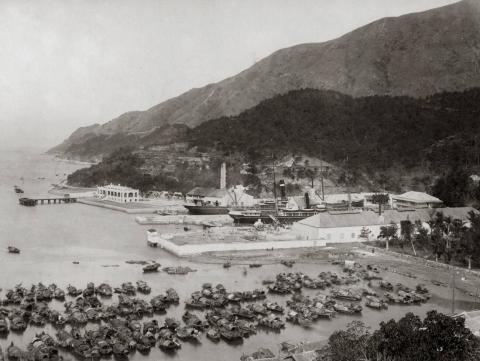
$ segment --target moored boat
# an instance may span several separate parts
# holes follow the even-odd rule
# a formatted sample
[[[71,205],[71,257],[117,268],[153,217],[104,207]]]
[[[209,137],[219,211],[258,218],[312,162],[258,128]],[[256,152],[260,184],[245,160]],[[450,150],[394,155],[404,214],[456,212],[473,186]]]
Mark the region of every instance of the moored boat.
[[[366,295],[366,301],[365,305],[368,307],[375,309],[387,309],[388,307],[387,303],[377,297],[368,295],[367,297]]]
[[[147,230],[147,244],[152,247],[157,247],[159,243],[159,237],[157,231],[154,229],[152,228]]]
[[[213,328],[212,328],[208,330],[206,334],[207,338],[208,338],[213,341],[219,341],[221,337],[220,333],[217,329]]]
[[[143,267],[143,272],[146,273],[153,272],[157,272],[159,267],[161,265],[155,262],[156,263],[149,264]]]
[[[335,298],[339,299],[343,299],[351,301],[360,301],[362,297],[362,295],[351,290],[347,289],[333,289],[332,292],[332,296]]]
[[[214,215],[227,214],[229,213],[229,209],[227,207],[213,204],[191,204],[187,205],[183,206],[188,210],[190,214],[199,215]]]
[[[16,248],[18,247],[8,246],[7,248],[9,253],[18,254],[20,253],[20,249]]]

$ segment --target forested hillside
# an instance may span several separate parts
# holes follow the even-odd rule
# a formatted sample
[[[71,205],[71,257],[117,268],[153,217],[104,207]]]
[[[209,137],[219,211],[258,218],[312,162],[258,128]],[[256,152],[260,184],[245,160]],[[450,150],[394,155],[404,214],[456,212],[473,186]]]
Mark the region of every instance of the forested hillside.
[[[460,164],[473,167],[479,164],[477,135],[480,128],[480,89],[476,88],[464,92],[444,93],[421,99],[402,97],[379,96],[356,98],[330,91],[308,90],[294,91],[265,101],[238,116],[211,120],[195,128],[188,137],[192,145],[217,148],[227,152],[240,152],[250,155],[251,159],[260,159],[267,154],[274,153],[278,156],[286,154],[304,154],[321,158],[333,163],[343,165],[352,170],[359,170],[372,173],[397,167],[412,169],[418,166],[427,167],[436,174]]]
[[[239,170],[245,162],[259,167],[270,166],[273,154],[278,161],[293,156],[308,156],[329,162],[340,170],[330,181],[339,185],[378,189],[383,188],[398,192],[406,189],[431,190],[436,178],[460,169],[467,175],[480,172],[479,138],[480,124],[480,88],[463,92],[444,93],[421,99],[406,97],[377,96],[356,98],[334,92],[307,89],[295,91],[267,100],[235,117],[226,117],[208,121],[191,130],[184,128],[171,137],[158,139],[153,135],[124,139],[121,144],[129,146],[134,150],[152,145],[178,141],[186,142],[198,152],[229,160],[236,155],[230,166]],[[76,184],[90,185],[98,181],[106,182],[113,178],[120,180],[112,171],[112,157],[107,157],[93,172],[79,172],[69,179]],[[158,179],[159,183],[184,189],[191,185],[213,183],[200,175],[207,170],[188,170],[191,174],[183,180],[178,175],[186,167],[171,169],[168,178]],[[444,181],[434,192],[439,194],[456,186]],[[106,137],[102,147],[112,153],[120,146],[108,142]],[[458,190],[466,194],[470,190]]]

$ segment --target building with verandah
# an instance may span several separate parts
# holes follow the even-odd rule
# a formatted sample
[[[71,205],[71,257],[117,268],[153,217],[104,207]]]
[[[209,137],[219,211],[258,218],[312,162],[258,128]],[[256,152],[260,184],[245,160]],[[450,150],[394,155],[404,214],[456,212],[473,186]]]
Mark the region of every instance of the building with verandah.
[[[121,203],[137,202],[140,200],[139,191],[138,189],[134,189],[129,187],[118,185],[111,184],[104,186],[98,186],[97,188],[96,197],[100,199],[105,200]]]

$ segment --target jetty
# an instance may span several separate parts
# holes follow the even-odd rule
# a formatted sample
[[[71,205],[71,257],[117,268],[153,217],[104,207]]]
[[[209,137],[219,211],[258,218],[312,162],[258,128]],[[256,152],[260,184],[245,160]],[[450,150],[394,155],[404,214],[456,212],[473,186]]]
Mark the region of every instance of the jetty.
[[[51,204],[72,203],[76,203],[78,198],[70,197],[21,197],[23,198],[19,198],[19,204],[25,206],[35,206],[39,204],[43,205],[46,204]]]

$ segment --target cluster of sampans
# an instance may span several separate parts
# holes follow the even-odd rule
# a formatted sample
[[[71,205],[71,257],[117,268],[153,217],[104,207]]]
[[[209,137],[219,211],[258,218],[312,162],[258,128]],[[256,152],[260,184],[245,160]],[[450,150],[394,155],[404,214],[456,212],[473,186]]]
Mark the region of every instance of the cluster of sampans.
[[[357,269],[345,269],[346,275],[338,275],[333,272],[321,272],[316,279],[300,272],[292,273],[282,273],[277,275],[274,281],[264,281],[270,292],[282,295],[293,294],[291,300],[287,301],[287,305],[290,309],[285,320],[304,326],[308,326],[317,319],[330,318],[337,314],[350,314],[361,313],[363,308],[360,302],[365,300],[365,306],[370,308],[379,310],[388,308],[388,304],[396,303],[407,304],[428,302],[430,295],[425,286],[419,283],[414,290],[399,283],[395,287],[390,283],[382,280],[378,267],[369,265],[365,268],[357,264]],[[302,288],[323,290],[330,287],[330,295],[318,294],[312,298],[301,294]],[[368,281],[368,288],[352,287],[342,288],[338,286],[349,286],[357,283],[362,280]],[[379,295],[373,288],[386,291]]]
[[[317,278],[312,278],[309,276],[300,272],[295,273],[281,273],[277,275],[275,281],[269,281],[267,280],[262,283],[268,284],[268,290],[273,293],[282,294],[288,294],[300,291],[303,287],[311,289],[324,289],[332,286],[333,285],[348,285],[356,283],[361,280],[357,277],[352,275],[344,276],[340,276],[333,272],[323,272],[319,274]]]
[[[251,291],[229,291],[222,285],[203,284],[201,290],[193,292],[185,302],[186,310],[181,321],[168,317],[161,324],[151,317],[157,312],[165,313],[171,305],[179,304],[179,296],[172,287],[164,293],[153,296],[148,300],[135,297],[138,293],[146,295],[151,293],[151,289],[145,281],[123,283],[120,287],[113,288],[105,283],[96,286],[91,282],[82,290],[69,285],[66,292],[53,284],[48,286],[39,284],[27,289],[19,285],[6,292],[0,307],[0,335],[10,331],[23,332],[29,325],[42,326],[49,323],[57,329],[56,340],[45,333],[39,334],[24,352],[12,344],[7,350],[8,360],[54,360],[59,357],[58,348],[81,358],[94,358],[111,355],[124,356],[136,351],[147,352],[154,346],[169,352],[181,347],[182,342],[197,342],[203,333],[211,341],[232,341],[241,340],[254,334],[260,329],[279,331],[288,322],[302,326],[310,326],[315,320],[332,318],[337,314],[353,314],[362,312],[362,301],[367,308],[386,309],[389,303],[424,303],[430,296],[424,285],[418,285],[414,290],[398,283],[394,286],[379,277],[380,271],[374,267],[357,266],[341,275],[331,272],[322,272],[315,278],[300,272],[279,273],[274,280],[263,282],[272,294],[292,296],[286,302],[286,309],[275,302],[269,302],[265,289],[255,289]],[[64,302],[64,312],[49,308],[49,302],[54,299]],[[319,293],[312,297],[303,293],[301,289],[330,290],[329,294]],[[115,292],[119,301],[102,303],[101,299],[112,297]],[[370,287],[353,286],[362,280]],[[84,327],[89,323],[95,323],[97,328]],[[203,315],[197,316],[191,309],[199,310]],[[140,322],[143,317],[150,317],[147,322]],[[17,358],[18,354],[29,356]],[[73,298],[65,302],[66,297]]]
[[[374,290],[362,288],[356,289],[345,289],[335,288],[331,290],[330,295],[318,294],[314,297],[306,296],[300,293],[293,294],[291,300],[287,301],[287,306],[291,309],[287,314],[287,321],[293,322],[302,326],[308,326],[314,321],[318,319],[329,319],[333,317],[337,314],[352,314],[361,313],[363,308],[360,302],[365,298],[365,306],[370,308],[379,310],[388,308],[388,303],[402,303],[406,304],[426,302],[430,296],[428,290],[422,285],[418,285],[414,291],[403,285],[397,284],[397,296],[391,292],[384,293],[383,297],[378,295]]]
[[[285,323],[280,316],[284,313],[284,308],[275,302],[255,302],[256,301],[264,301],[266,297],[264,290],[259,290],[240,292],[229,292],[219,283],[214,289],[212,285],[207,283],[202,286],[202,290],[194,292],[191,296],[191,299],[186,301],[187,307],[192,307],[198,309],[208,309],[205,315],[208,327],[206,336],[212,340],[219,340],[222,338],[228,341],[240,340],[251,335],[256,333],[259,327],[274,330],[279,330],[285,327]],[[245,305],[244,302],[254,302]]]
[[[25,350],[15,346],[13,342],[7,347],[5,356],[1,347],[0,348],[0,360],[4,361],[5,357],[10,361],[21,361],[25,360],[30,361],[37,361],[49,360],[53,361],[62,360],[58,349],[57,342],[50,336],[43,332],[36,335],[36,337],[30,342]]]
[[[179,266],[175,267],[170,266],[168,267],[164,267],[162,270],[168,274],[181,275],[185,275],[191,272],[196,272],[196,270],[189,267],[188,266],[186,267]]]
[[[166,318],[161,325],[157,320],[153,319],[143,323],[129,317],[112,319],[96,328],[82,331],[77,328],[72,328],[70,332],[61,329],[57,334],[58,346],[82,358],[97,358],[111,355],[120,356],[127,356],[133,352],[148,353],[154,346],[166,351],[173,351],[181,347],[181,341],[197,340],[201,331],[206,324],[187,311],[183,316],[183,323],[173,318]]]
[[[0,313],[0,334],[4,335],[11,331],[22,333],[30,325],[41,327],[48,323],[56,327],[61,327],[65,325],[81,326],[90,322],[107,321],[119,317],[141,318],[145,316],[152,316],[154,312],[164,312],[170,305],[179,303],[179,296],[173,288],[167,289],[165,294],[156,295],[148,302],[144,299],[132,297],[138,293],[149,294],[152,290],[145,281],[138,281],[134,287],[130,282],[121,284],[122,286],[114,289],[105,282],[96,287],[90,282],[84,290],[69,285],[66,293],[55,285],[44,286],[43,284],[34,285],[29,289],[18,285],[6,292],[5,298],[1,300]],[[64,301],[67,295],[76,299],[64,302],[65,312],[59,311],[48,306],[53,299]],[[99,298],[110,298],[114,293],[118,293],[118,303],[104,304]]]
[[[228,292],[223,285],[217,284],[214,288],[211,283],[207,283],[202,286],[202,290],[193,292],[188,300],[184,301],[187,307],[199,310],[208,310],[205,314],[206,324],[208,328],[205,335],[210,339],[216,341],[222,339],[229,341],[240,340],[251,335],[256,333],[259,327],[272,330],[279,330],[285,327],[285,323],[281,316],[284,312],[284,308],[275,302],[265,302],[266,294],[264,290],[258,289],[251,291],[242,291]]]
[[[262,289],[256,289],[252,291],[243,291],[227,292],[226,288],[219,283],[214,289],[210,283],[207,283],[202,286],[202,290],[193,292],[188,300],[184,301],[189,308],[202,309],[216,307],[222,308],[231,302],[251,302],[266,299],[266,292]]]
[[[398,282],[395,286],[389,282],[380,281],[379,286],[381,288],[388,291],[384,293],[385,299],[390,303],[411,304],[427,302],[430,298],[430,294],[424,284],[418,284],[414,290]]]

